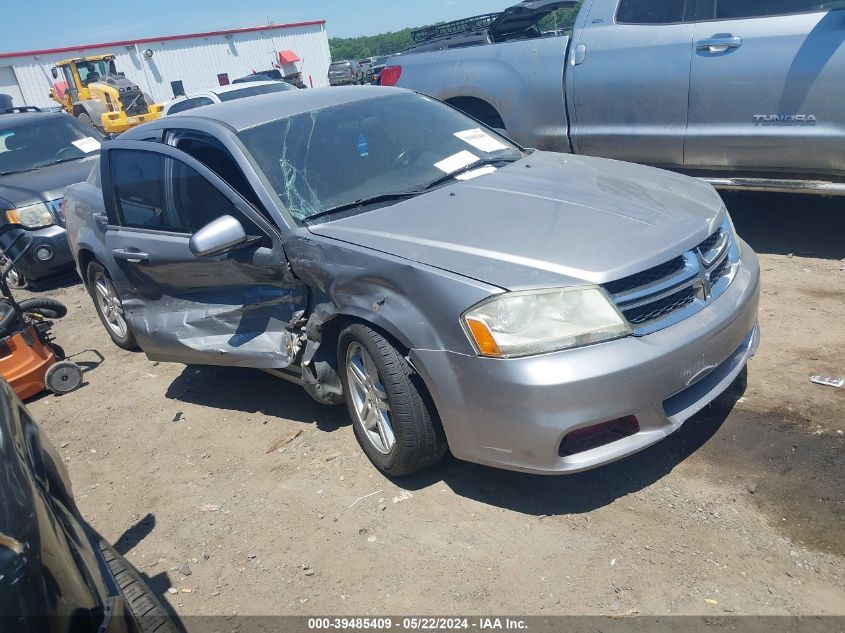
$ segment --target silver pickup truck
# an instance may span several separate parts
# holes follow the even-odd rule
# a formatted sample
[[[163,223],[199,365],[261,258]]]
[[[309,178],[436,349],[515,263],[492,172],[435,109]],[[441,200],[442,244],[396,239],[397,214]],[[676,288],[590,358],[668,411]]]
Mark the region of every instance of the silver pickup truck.
[[[725,189],[755,189],[845,195],[845,2],[810,0],[584,0],[570,35],[542,31],[537,24],[554,10],[578,5],[572,0],[528,0],[499,13],[443,24],[415,32],[416,47],[389,59],[381,83],[413,89],[445,101],[493,127],[504,129],[511,138],[526,146],[637,162],[685,172]]]

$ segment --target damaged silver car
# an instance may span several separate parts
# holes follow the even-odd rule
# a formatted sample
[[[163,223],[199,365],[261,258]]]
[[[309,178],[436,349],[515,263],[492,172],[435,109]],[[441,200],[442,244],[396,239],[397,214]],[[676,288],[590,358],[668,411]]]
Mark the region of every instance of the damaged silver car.
[[[214,105],[135,128],[103,146],[100,165],[86,182],[68,188],[65,199],[68,233],[78,269],[115,344],[125,348],[140,347],[151,359],[184,363],[254,367],[300,383],[313,398],[329,405],[346,401],[358,442],[377,468],[388,475],[405,475],[436,463],[448,449],[460,459],[535,473],[571,473],[604,464],[641,450],[669,434],[728,387],[757,349],[758,263],[753,251],[737,236],[721,199],[709,185],[669,172],[615,161],[526,150],[441,102],[396,88],[354,87],[263,96]]]

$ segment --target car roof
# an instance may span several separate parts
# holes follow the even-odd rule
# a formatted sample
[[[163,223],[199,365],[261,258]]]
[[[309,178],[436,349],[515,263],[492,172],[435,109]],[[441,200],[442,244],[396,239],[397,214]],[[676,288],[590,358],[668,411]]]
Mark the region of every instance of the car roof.
[[[246,129],[293,115],[339,105],[410,92],[399,88],[375,86],[351,86],[340,88],[336,87],[289,91],[252,96],[246,99],[232,100],[174,114],[170,118],[185,117],[209,119],[223,123],[237,131]]]
[[[0,113],[0,125],[7,129],[15,127],[19,125],[48,118],[55,118],[69,116],[61,112],[22,112],[18,113]]]

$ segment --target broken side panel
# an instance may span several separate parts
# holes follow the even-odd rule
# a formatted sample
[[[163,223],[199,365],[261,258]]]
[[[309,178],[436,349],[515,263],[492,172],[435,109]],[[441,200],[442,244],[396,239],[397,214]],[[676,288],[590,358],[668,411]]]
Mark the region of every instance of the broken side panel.
[[[297,336],[286,329],[288,325],[307,305],[307,288],[289,275],[283,255],[272,248],[248,246],[217,256],[199,258],[190,252],[187,236],[121,231],[107,232],[108,247],[118,252],[141,253],[137,258],[117,258],[113,276],[121,294],[126,318],[140,346],[150,359],[183,363],[268,368],[284,368],[291,364],[298,350]]]
[[[284,248],[293,273],[311,288],[312,302],[305,326],[305,345],[301,360],[303,388],[315,399],[324,403],[336,403],[342,399],[342,390],[337,373],[337,342],[335,337],[328,341],[323,339],[327,324],[332,324],[331,330],[336,338],[341,327],[335,320],[362,322],[386,333],[396,341],[399,348],[448,349],[474,353],[460,325],[460,310],[454,307],[470,306],[500,290],[481,282],[384,253],[316,235],[304,228],[289,233]]]

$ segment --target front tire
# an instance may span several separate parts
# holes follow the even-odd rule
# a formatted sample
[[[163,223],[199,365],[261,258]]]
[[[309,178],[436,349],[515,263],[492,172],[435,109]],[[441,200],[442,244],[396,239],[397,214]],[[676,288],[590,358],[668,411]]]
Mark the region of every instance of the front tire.
[[[134,617],[141,633],[178,633],[178,629],[174,624],[170,616],[156,596],[152,593],[135,568],[109,544],[101,539],[99,545],[108,566],[125,598],[128,607]]]
[[[364,452],[377,469],[389,476],[404,476],[426,468],[441,460],[447,449],[445,438],[434,408],[427,400],[427,393],[420,377],[396,348],[380,334],[362,324],[354,324],[343,331],[339,339],[339,367],[348,409],[356,438]]]
[[[126,319],[121,302],[110,276],[106,270],[97,262],[90,262],[87,273],[88,288],[94,302],[95,308],[102,323],[110,337],[117,346],[128,351],[134,351],[138,349],[138,345]]]
[[[20,271],[16,266],[12,266],[6,276],[6,281],[11,289],[24,289],[28,287],[29,281]]]

